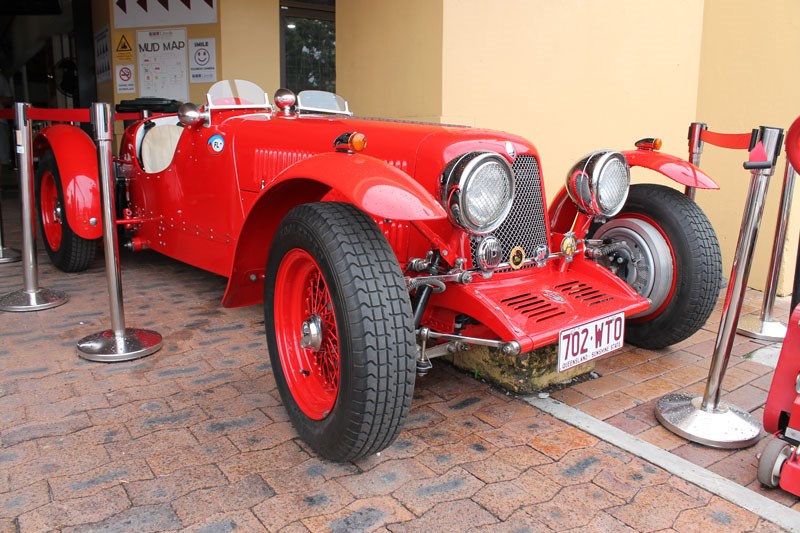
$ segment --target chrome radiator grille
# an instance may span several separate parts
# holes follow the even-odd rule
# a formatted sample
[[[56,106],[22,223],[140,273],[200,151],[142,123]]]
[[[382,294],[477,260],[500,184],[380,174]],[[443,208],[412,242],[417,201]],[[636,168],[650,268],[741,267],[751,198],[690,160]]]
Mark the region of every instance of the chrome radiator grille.
[[[525,267],[535,264],[531,261],[538,245],[547,245],[548,239],[542,194],[541,179],[538,163],[535,157],[528,155],[519,155],[511,167],[515,175],[516,189],[512,208],[504,223],[491,234],[500,241],[502,257],[501,268],[508,267],[508,259],[511,251],[515,246],[520,246],[525,250],[526,258]],[[481,237],[471,236],[471,250],[473,258],[473,264],[477,264],[476,249]]]

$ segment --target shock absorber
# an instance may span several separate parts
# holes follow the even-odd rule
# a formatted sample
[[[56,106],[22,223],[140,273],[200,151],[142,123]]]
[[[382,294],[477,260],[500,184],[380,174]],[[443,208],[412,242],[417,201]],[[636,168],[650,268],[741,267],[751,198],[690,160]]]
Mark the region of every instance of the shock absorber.
[[[412,301],[414,328],[415,332],[419,329],[424,312],[434,288],[432,284],[426,283],[417,289],[417,292]],[[424,346],[420,346],[418,350],[418,355],[416,363],[416,370],[418,375],[423,376],[427,374],[431,369],[432,365],[430,361],[425,355]],[[439,250],[435,250],[432,255],[430,265],[427,270],[430,275],[438,275],[438,265],[440,258]],[[422,343],[426,342],[423,338]]]

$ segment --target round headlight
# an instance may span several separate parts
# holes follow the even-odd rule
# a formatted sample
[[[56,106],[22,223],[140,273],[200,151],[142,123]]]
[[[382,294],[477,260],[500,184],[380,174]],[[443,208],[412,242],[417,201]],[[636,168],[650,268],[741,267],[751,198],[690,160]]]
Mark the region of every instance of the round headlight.
[[[616,215],[622,208],[627,198],[630,182],[630,168],[625,158],[621,153],[612,151],[596,151],[586,156],[573,166],[568,175],[566,188],[569,195],[583,213],[595,216],[599,215],[609,217]]]
[[[442,201],[450,216],[451,220],[473,234],[480,235],[489,233],[502,224],[511,209],[514,195],[514,182],[512,169],[506,160],[493,152],[471,152],[460,157],[450,163],[446,169],[443,178]]]

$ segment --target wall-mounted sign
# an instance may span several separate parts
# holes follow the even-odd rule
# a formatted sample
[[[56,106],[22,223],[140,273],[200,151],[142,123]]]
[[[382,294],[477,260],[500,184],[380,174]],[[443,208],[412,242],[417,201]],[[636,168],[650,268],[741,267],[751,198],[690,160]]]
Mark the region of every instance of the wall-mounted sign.
[[[185,28],[173,28],[175,29],[137,31],[137,44],[139,75],[139,96],[152,96],[173,99],[185,102],[188,98],[187,42]]]
[[[217,81],[216,66],[215,38],[206,38],[204,39],[189,39],[189,51],[190,83],[204,83]]]
[[[119,28],[144,27],[197,24],[209,24],[217,22],[217,6],[218,0],[113,0],[114,27]]]
[[[111,79],[111,68],[110,39],[109,28],[106,27],[94,34],[95,67],[96,73],[96,79],[98,83],[102,83]]]
[[[118,39],[114,51],[115,62],[129,62],[133,60],[133,48],[130,39],[126,34],[122,33]]]
[[[116,74],[115,78],[116,84],[116,92],[120,94],[130,94],[136,92],[136,86],[134,74],[134,64],[120,64],[115,67]]]

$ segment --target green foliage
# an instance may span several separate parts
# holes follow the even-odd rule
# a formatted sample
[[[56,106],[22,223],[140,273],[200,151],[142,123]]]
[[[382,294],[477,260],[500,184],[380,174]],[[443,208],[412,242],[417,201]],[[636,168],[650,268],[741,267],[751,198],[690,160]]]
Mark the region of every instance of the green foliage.
[[[285,19],[286,25],[295,25],[293,29],[284,26],[285,62],[285,72],[287,88],[297,93],[303,90],[312,89],[335,92],[336,67],[335,62],[335,22],[331,20],[289,17]]]

